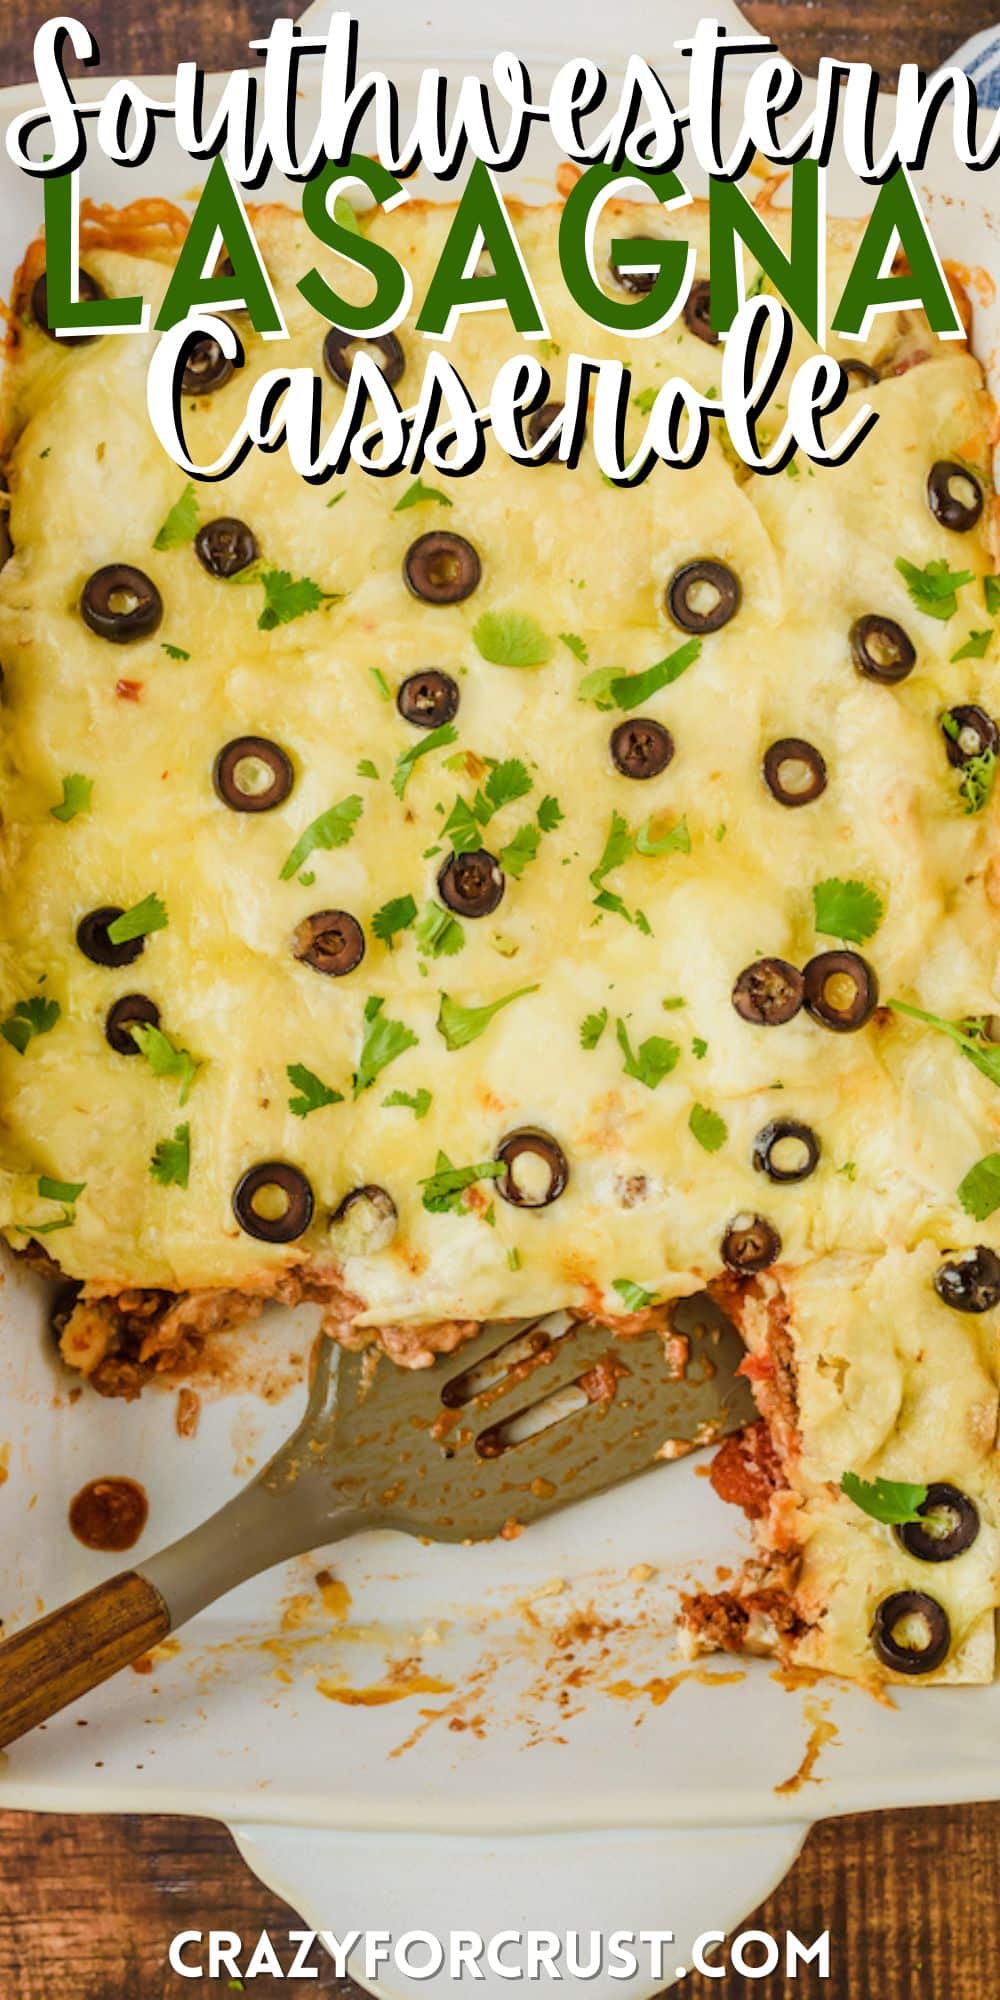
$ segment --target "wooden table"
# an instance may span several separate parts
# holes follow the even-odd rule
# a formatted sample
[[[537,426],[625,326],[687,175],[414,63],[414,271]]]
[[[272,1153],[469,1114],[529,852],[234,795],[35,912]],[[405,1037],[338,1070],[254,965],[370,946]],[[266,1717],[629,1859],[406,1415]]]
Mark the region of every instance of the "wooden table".
[[[166,2000],[205,1991],[205,1983],[179,1980],[166,1966],[167,1941],[180,1929],[231,1929],[251,1939],[267,1927],[280,1939],[295,1920],[244,1868],[225,1830],[206,1821],[133,1816],[106,1819],[0,1813],[0,1995],[3,2000]],[[780,2000],[991,2000],[1000,1990],[1000,1804],[865,1816],[817,1827],[791,1875],[757,1915],[760,1926],[809,1939],[827,1927],[833,1935],[832,1980],[822,1984],[809,1971],[798,1981],[690,1978],[675,1990],[685,2000],[731,2000],[754,1994]],[[890,76],[901,60],[917,60],[928,70],[1000,12],[995,0],[939,0],[915,10],[891,0],[747,0],[746,13],[805,69],[825,52],[871,60]],[[193,54],[217,69],[245,60],[245,43],[277,14],[300,11],[292,0],[90,0],[78,9],[97,36],[107,72],[135,74],[163,71]],[[52,0],[2,0],[0,7],[0,84],[28,79],[33,30],[57,8]],[[308,1996],[360,1996],[359,1988],[335,1978],[330,1960],[319,1954],[317,1980],[255,1980],[250,1990],[260,2000],[308,2000]]]

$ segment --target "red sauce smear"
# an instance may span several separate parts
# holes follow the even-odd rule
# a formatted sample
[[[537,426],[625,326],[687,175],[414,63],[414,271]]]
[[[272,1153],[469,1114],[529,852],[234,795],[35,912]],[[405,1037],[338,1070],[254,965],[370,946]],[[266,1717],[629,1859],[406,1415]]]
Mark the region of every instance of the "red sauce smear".
[[[105,1477],[92,1480],[78,1492],[71,1503],[69,1511],[69,1525],[76,1538],[87,1547],[102,1551],[117,1552],[129,1549],[139,1540],[148,1519],[148,1501],[144,1489],[136,1482],[126,1477]]]
[[[732,1435],[725,1441],[712,1463],[709,1476],[713,1488],[723,1501],[740,1507],[752,1520],[767,1514],[774,1491],[783,1484],[781,1469],[769,1429],[765,1423],[755,1423]]]

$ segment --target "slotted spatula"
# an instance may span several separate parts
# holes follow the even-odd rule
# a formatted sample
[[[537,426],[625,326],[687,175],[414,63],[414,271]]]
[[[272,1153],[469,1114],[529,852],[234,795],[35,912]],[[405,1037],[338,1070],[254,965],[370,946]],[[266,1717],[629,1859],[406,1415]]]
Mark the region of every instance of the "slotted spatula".
[[[621,1340],[596,1323],[574,1323],[565,1311],[534,1320],[486,1324],[476,1338],[426,1371],[401,1371],[383,1357],[340,1352],[321,1340],[306,1413],[295,1432],[248,1486],[200,1526],[135,1568],[113,1577],[0,1644],[0,1747],[5,1746],[128,1664],[230,1589],[274,1565],[371,1527],[388,1528],[436,1541],[475,1542],[496,1537],[510,1523],[527,1524],[752,1422],[757,1414],[746,1382],[735,1374],[745,1351],[735,1329],[705,1293],[679,1303],[673,1321],[682,1348],[653,1332]]]

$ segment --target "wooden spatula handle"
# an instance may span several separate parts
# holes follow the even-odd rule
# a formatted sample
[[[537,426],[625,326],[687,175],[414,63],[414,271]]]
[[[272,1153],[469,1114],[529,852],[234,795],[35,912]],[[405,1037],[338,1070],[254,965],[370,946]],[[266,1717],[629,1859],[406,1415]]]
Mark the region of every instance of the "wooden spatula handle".
[[[0,1643],[0,1748],[4,1747],[146,1652],[170,1630],[170,1616],[161,1594],[142,1576],[132,1571],[117,1575]]]

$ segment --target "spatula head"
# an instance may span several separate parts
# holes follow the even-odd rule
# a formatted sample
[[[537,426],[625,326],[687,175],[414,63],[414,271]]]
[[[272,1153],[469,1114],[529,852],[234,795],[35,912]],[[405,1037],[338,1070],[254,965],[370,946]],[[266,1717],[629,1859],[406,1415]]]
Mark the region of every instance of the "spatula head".
[[[306,1417],[298,1431],[263,1474],[261,1482],[318,1521],[313,1546],[322,1540],[322,1514],[356,1514],[356,1525],[387,1526],[439,1541],[485,1540],[648,1471],[754,1421],[757,1414],[747,1385],[736,1373],[745,1351],[736,1330],[705,1293],[675,1307],[673,1338],[654,1332],[623,1339],[597,1323],[576,1323],[563,1311],[535,1320],[487,1324],[477,1337],[426,1370],[402,1371],[382,1355],[333,1352],[324,1344]]]

